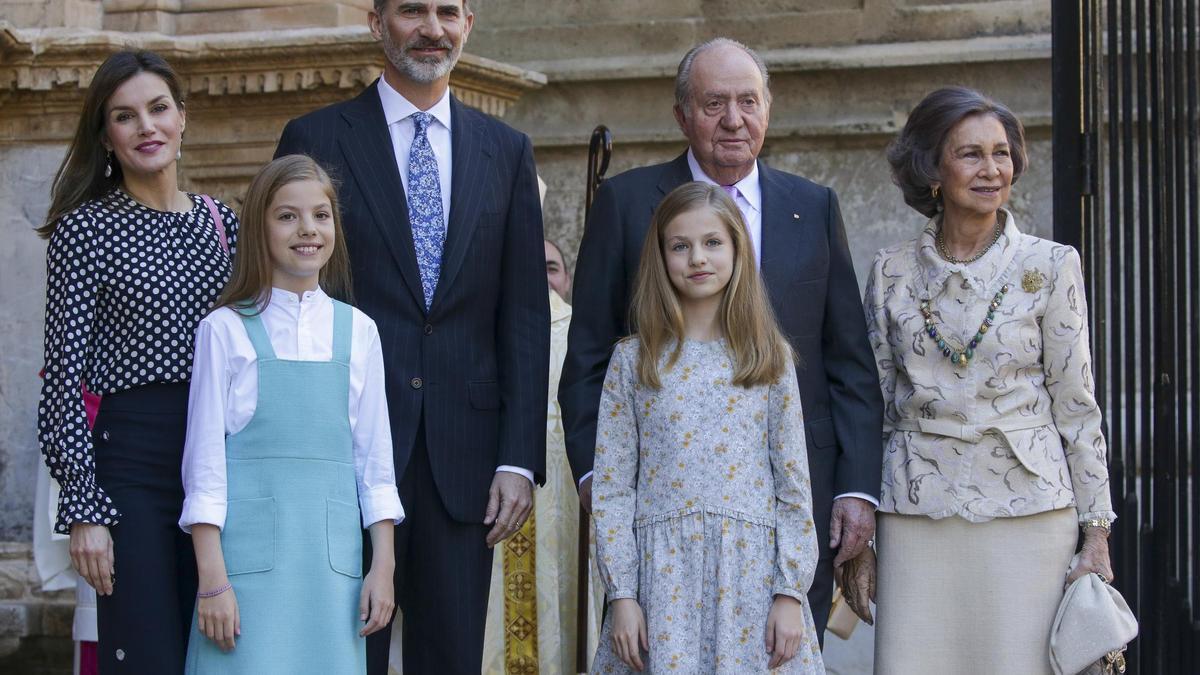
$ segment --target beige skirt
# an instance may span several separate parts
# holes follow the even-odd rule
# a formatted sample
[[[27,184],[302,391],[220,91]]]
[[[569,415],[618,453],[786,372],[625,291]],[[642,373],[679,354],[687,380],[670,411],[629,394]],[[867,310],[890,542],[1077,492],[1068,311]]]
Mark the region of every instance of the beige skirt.
[[[1062,509],[1036,515],[972,523],[957,517],[934,520],[926,517],[879,513],[877,538],[879,565],[875,654],[876,675],[1052,674],[1048,653],[1050,628],[1064,590],[1065,577],[1076,546],[1078,533],[1075,509]]]

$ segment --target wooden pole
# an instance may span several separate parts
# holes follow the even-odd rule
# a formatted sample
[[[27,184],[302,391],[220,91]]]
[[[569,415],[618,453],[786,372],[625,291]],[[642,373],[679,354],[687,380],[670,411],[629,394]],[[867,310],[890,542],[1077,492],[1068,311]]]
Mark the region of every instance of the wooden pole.
[[[576,673],[587,673],[588,651],[587,642],[590,592],[589,575],[590,567],[589,563],[590,517],[581,507],[579,513],[577,571]],[[585,190],[585,225],[590,212],[595,193],[604,179],[608,168],[612,152],[612,134],[603,124],[594,129],[589,144],[588,155],[587,182]]]

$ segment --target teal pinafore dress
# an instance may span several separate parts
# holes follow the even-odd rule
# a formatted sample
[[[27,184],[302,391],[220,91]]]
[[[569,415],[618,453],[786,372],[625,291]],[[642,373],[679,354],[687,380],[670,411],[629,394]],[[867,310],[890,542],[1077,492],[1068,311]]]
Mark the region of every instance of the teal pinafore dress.
[[[348,411],[352,308],[335,300],[332,358],[331,362],[278,360],[259,316],[241,316],[257,355],[258,393],[256,411],[246,428],[226,438],[228,509],[221,540],[227,571],[239,604],[242,631],[234,650],[226,654],[199,632],[195,617],[188,646],[187,674],[366,673],[365,640],[359,636],[358,608],[362,579],[362,530]]]

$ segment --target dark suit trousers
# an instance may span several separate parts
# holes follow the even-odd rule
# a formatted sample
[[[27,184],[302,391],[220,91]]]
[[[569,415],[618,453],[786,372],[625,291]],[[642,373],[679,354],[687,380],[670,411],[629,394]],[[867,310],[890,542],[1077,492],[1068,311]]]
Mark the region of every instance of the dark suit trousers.
[[[818,562],[814,581],[807,595],[813,617],[819,643],[823,647],[827,622],[830,614],[833,589],[833,556],[821,558]]]
[[[412,453],[399,485],[399,493],[407,516],[395,532],[396,565],[394,582],[399,614],[403,616],[403,672],[407,675],[441,674],[476,675],[481,672],[483,639],[494,550],[486,547],[485,538],[490,528],[480,523],[461,523],[450,517],[435,486],[426,441],[425,427],[422,421],[417,431]],[[386,675],[391,629],[390,625],[367,638],[368,675]],[[370,549],[368,536],[364,550],[369,565]]]

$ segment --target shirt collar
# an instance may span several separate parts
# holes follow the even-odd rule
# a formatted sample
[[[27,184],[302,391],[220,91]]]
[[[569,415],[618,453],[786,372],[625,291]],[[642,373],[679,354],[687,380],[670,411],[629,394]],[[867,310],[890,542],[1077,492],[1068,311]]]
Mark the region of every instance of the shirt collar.
[[[938,213],[930,219],[916,242],[918,262],[923,270],[927,294],[934,294],[944,286],[951,275],[957,273],[964,279],[970,281],[973,289],[983,298],[990,298],[995,292],[994,286],[998,286],[1001,280],[1007,280],[1016,252],[1020,231],[1010,210],[1002,208],[1005,223],[995,249],[991,250],[973,265],[948,262],[941,257],[936,248],[936,235],[941,223],[942,214]]]
[[[384,77],[380,77],[378,81],[378,90],[383,109],[386,122],[389,127],[394,124],[407,118],[420,110],[403,96],[389,85]],[[447,129],[451,129],[451,118],[450,91],[448,86],[441,99],[430,108],[427,112]]]
[[[318,286],[315,290],[304,292],[301,296],[295,293],[278,287],[272,287],[271,291],[270,304],[279,305],[287,307],[294,307],[303,304],[310,305],[316,302],[322,301],[328,297],[322,289]]]
[[[755,212],[761,212],[761,189],[759,181],[759,171],[756,160],[750,173],[734,185],[745,200]],[[700,166],[690,146],[687,152],[687,160],[693,180],[714,185],[720,185],[706,174]]]

